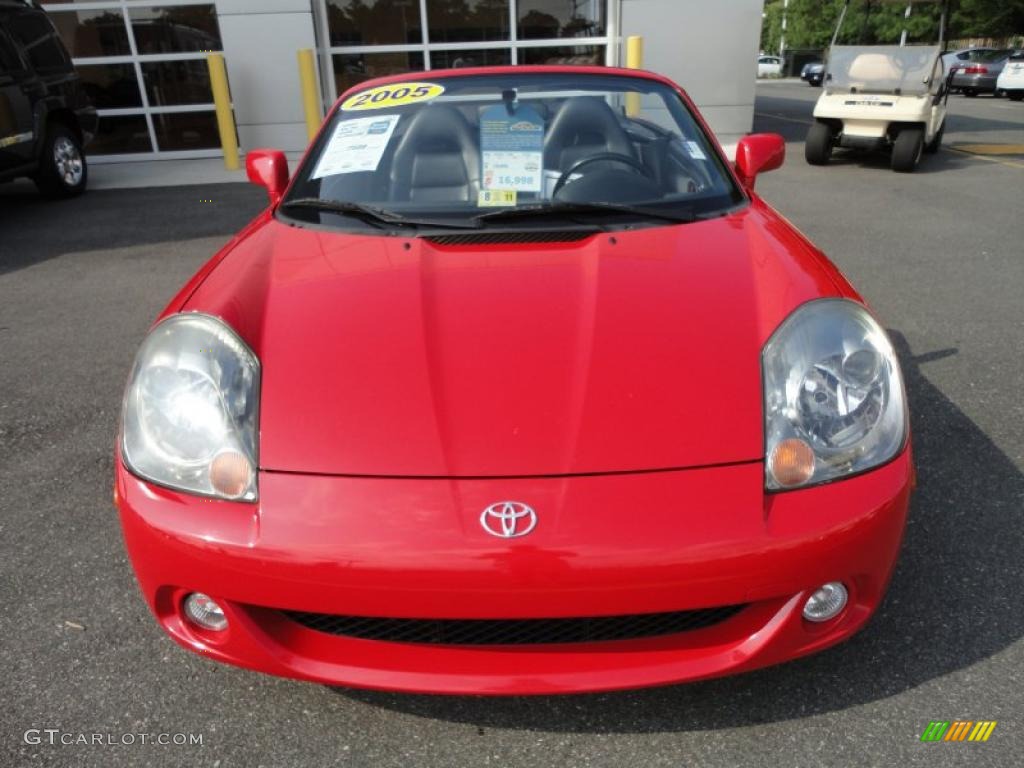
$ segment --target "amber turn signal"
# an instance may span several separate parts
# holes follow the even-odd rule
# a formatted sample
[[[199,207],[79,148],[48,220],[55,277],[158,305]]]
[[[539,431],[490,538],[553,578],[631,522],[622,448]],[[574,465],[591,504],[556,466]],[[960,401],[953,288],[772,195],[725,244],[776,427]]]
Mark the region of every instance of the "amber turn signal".
[[[216,456],[210,465],[209,473],[211,486],[218,492],[228,497],[235,498],[242,497],[249,485],[252,468],[248,459],[240,453],[233,451],[226,451]]]
[[[805,483],[813,476],[815,461],[814,452],[808,444],[799,438],[790,438],[777,443],[769,459],[769,471],[781,487],[795,487]]]

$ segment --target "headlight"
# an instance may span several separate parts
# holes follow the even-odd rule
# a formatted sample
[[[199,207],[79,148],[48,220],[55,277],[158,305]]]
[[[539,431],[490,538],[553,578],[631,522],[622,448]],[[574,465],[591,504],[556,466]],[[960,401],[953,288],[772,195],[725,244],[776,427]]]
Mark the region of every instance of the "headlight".
[[[171,316],[153,329],[140,348],[128,383],[123,410],[122,451],[124,462],[132,472],[155,483],[193,493],[238,500],[255,500],[257,496],[256,478],[257,456],[257,424],[260,367],[257,358],[232,329],[216,318],[195,312]]]
[[[849,476],[888,461],[901,449],[905,438],[907,417],[903,386],[896,356],[884,331],[863,307],[848,300],[828,299],[807,303],[792,314],[775,332],[763,350],[766,456],[766,486],[770,489],[793,488]]]

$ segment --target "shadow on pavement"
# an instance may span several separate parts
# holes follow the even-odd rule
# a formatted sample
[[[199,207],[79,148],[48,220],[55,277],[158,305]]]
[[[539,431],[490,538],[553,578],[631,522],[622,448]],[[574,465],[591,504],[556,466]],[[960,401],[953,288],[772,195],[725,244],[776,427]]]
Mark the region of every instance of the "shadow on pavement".
[[[67,200],[47,200],[38,195],[33,186],[21,184],[0,187],[0,275],[66,254],[234,234],[266,206],[265,191],[248,184],[225,184],[118,190],[89,191],[80,197]]]
[[[911,405],[919,486],[912,505],[904,547],[888,596],[868,627],[848,642],[817,655],[737,677],[638,691],[588,695],[495,698],[426,696],[334,689],[340,695],[397,712],[486,727],[565,732],[665,732],[711,730],[786,720],[842,710],[889,697],[977,663],[1009,646],[1024,635],[1024,616],[1016,603],[1024,589],[1024,571],[1019,567],[1024,535],[1017,516],[1024,500],[1024,477],[1012,461],[953,403],[928,381],[920,367],[958,352],[954,349],[931,351],[914,357],[900,333],[890,331],[901,357]]]
[[[823,168],[827,171],[828,166],[842,167],[854,166],[893,173],[891,166],[891,154],[887,151],[872,151],[841,149],[835,149],[828,165]],[[924,153],[917,167],[911,175],[919,175],[948,172],[975,166],[978,161],[964,153],[951,151],[944,147],[934,154]],[[799,155],[795,160],[804,163],[802,143],[799,147]],[[908,174],[898,174],[903,176]]]

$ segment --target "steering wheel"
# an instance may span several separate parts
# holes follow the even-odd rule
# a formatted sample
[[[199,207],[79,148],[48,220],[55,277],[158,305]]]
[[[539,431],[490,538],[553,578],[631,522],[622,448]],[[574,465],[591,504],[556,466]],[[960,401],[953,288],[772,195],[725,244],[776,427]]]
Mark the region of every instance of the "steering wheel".
[[[628,155],[614,152],[603,152],[589,156],[578,161],[561,174],[552,191],[551,195],[554,199],[567,183],[572,175],[579,172],[582,167],[599,162],[616,162],[627,165],[644,177],[653,180],[650,170],[638,160]]]

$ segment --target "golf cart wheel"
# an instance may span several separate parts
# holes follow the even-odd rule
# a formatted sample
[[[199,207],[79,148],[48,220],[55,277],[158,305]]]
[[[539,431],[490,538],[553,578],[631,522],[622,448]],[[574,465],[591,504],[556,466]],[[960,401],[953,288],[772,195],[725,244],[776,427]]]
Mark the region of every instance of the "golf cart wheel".
[[[924,133],[922,129],[916,128],[905,128],[898,134],[893,146],[891,162],[892,171],[901,172],[913,172],[922,156],[924,141]]]
[[[816,122],[809,130],[805,142],[805,160],[812,165],[822,165],[827,164],[830,158],[834,141],[831,127],[821,122]]]
[[[1007,91],[1007,95],[1010,100],[1015,101],[1019,101],[1024,100],[1024,90],[1016,90],[1012,91]]]
[[[40,166],[33,179],[38,189],[44,196],[52,198],[66,198],[80,195],[86,188],[88,172],[87,164],[81,143],[75,133],[68,127],[60,123],[53,123],[48,127],[40,158]]]
[[[925,147],[925,151],[930,154],[934,154],[938,152],[941,145],[944,134],[945,126],[944,120],[939,129],[933,138]]]

